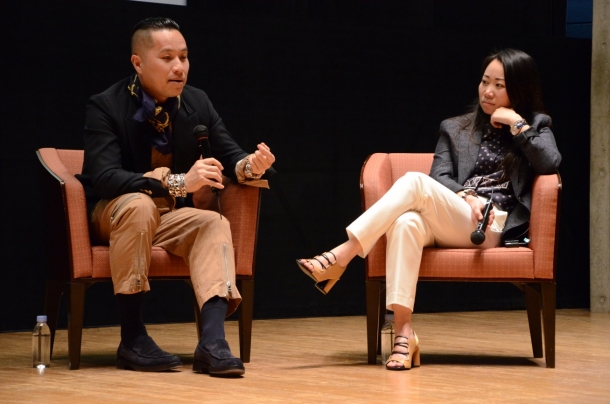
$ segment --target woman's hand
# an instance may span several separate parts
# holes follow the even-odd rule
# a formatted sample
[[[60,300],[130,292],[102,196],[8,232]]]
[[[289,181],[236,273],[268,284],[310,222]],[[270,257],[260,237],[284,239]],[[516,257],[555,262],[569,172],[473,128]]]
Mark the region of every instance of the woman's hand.
[[[219,161],[214,158],[198,159],[185,176],[185,186],[188,193],[194,192],[200,189],[202,186],[207,185],[221,189],[223,189],[225,185],[222,185],[222,173],[223,167]]]
[[[476,227],[481,220],[483,220],[483,216],[484,204],[476,197],[471,195],[467,195],[465,201],[470,205],[472,210],[471,213],[471,219],[475,227]],[[485,226],[485,229],[489,227],[493,223],[495,216],[493,209],[489,212],[489,220],[487,226]]]
[[[257,144],[258,151],[257,149],[250,158],[250,162],[251,168],[252,173],[257,175],[265,172],[275,161],[274,155],[270,152],[270,148],[264,143]]]
[[[523,119],[519,114],[515,112],[512,108],[500,107],[493,112],[490,118],[490,122],[495,128],[499,128],[503,125],[512,126],[518,121]],[[518,133],[520,133],[530,128],[529,124],[525,124]]]
[[[515,112],[512,108],[500,107],[493,112],[490,118],[490,122],[494,127],[499,128],[503,125],[511,126],[517,121],[523,119],[520,115]]]

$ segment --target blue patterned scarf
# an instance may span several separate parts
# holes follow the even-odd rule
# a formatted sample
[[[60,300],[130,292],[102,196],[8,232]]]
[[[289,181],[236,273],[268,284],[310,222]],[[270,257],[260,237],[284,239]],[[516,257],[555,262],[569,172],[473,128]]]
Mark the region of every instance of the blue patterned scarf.
[[[156,101],[146,92],[141,87],[137,73],[131,81],[131,84],[127,87],[131,94],[138,103],[140,107],[134,115],[133,119],[138,122],[143,122],[148,121],[154,130],[148,131],[147,141],[158,151],[165,155],[173,152],[172,120],[180,107],[180,96],[170,98],[162,105],[157,105]]]

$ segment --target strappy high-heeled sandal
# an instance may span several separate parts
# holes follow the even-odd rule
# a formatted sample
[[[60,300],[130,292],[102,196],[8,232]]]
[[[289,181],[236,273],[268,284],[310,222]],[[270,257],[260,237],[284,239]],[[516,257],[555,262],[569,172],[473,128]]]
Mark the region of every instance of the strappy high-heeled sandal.
[[[394,347],[399,346],[408,350],[405,352],[401,352],[393,350],[391,355],[386,362],[386,369],[391,370],[406,370],[411,369],[411,367],[420,367],[420,355],[419,342],[416,334],[414,332],[414,338],[410,339],[407,337],[397,335],[394,340]],[[403,366],[397,367],[388,367],[388,362],[398,362]],[[392,356],[396,355],[396,354],[405,356],[405,359],[392,359]],[[406,341],[396,342],[396,338],[401,338],[406,339]]]
[[[325,252],[311,259],[297,259],[296,261],[299,267],[302,271],[316,282],[315,287],[321,292],[326,295],[334,285],[340,278],[346,268],[338,265],[335,254],[331,252]],[[322,269],[320,269],[313,265],[312,260],[318,261]],[[307,268],[302,261],[305,261],[312,266],[313,270]],[[331,261],[327,254],[333,254],[334,262]],[[323,258],[326,262],[326,264],[319,259],[317,257]]]

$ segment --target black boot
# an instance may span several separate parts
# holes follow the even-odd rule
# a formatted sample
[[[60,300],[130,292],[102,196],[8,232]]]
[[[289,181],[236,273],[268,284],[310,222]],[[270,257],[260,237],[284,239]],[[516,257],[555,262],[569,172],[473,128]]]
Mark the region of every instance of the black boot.
[[[201,332],[201,338],[195,351],[194,358],[193,370],[197,372],[208,373],[213,376],[235,377],[243,375],[245,371],[243,363],[240,359],[233,356],[225,339],[224,328],[224,322],[228,307],[228,303],[226,299],[215,296],[206,302],[202,307],[201,320],[202,327]]]
[[[141,310],[143,293],[138,293],[134,294],[117,294],[121,326],[121,342],[117,351],[117,368],[132,369],[140,371],[163,371],[182,366],[180,359],[175,355],[170,354],[162,350],[158,346],[147,333],[141,314]]]

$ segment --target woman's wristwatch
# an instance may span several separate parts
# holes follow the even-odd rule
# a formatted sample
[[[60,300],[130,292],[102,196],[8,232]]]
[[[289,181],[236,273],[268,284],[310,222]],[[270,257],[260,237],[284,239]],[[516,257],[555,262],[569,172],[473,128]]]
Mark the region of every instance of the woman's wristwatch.
[[[519,119],[510,127],[510,131],[513,136],[515,136],[520,133],[521,129],[525,126],[528,125],[526,121],[523,119]]]
[[[466,200],[466,197],[470,195],[475,197],[479,196],[478,195],[475,190],[471,189],[466,189],[463,191],[462,198],[462,199]]]

